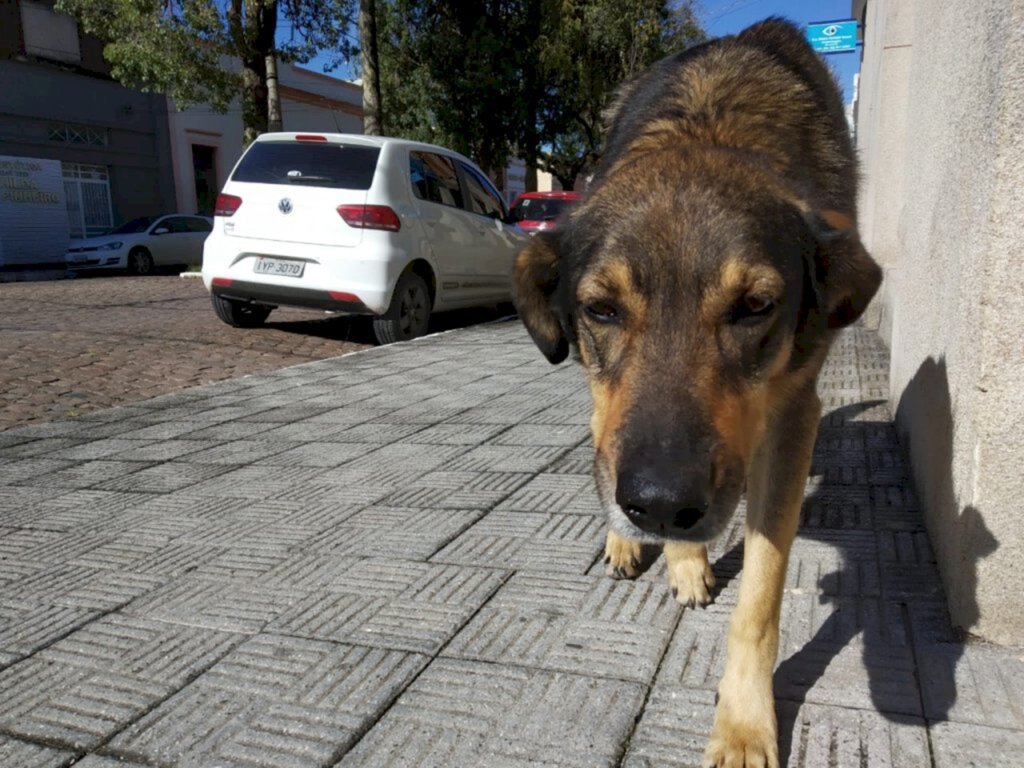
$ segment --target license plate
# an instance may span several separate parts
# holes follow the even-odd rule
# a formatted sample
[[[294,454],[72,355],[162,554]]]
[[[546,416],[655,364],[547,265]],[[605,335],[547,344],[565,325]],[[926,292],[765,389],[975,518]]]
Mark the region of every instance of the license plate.
[[[277,259],[266,257],[259,257],[256,261],[254,267],[254,273],[267,274],[278,276],[299,277],[303,276],[305,262]]]

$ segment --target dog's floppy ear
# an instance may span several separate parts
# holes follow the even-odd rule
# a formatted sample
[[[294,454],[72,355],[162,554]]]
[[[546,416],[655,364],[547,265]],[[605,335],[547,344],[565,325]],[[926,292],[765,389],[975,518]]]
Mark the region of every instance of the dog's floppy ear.
[[[555,237],[547,233],[538,233],[532,237],[531,241],[517,256],[514,267],[513,282],[514,302],[519,315],[537,346],[552,364],[560,363],[568,356],[569,344],[553,303],[560,276]]]
[[[834,210],[826,209],[805,213],[818,242],[815,267],[816,276],[823,294],[828,327],[840,328],[851,324],[862,314],[875,294],[881,282],[883,272],[861,243],[854,220],[850,216]]]

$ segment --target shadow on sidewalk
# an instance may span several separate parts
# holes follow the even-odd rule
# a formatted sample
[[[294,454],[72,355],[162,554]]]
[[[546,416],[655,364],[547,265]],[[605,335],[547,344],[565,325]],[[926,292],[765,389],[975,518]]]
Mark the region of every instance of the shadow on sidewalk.
[[[944,362],[925,361],[899,401],[897,424],[913,423],[914,437],[902,436],[902,448],[893,422],[860,419],[880,402],[868,402],[841,407],[823,416],[810,479],[821,484],[805,501],[797,540],[817,540],[839,550],[840,568],[819,577],[818,602],[831,604],[828,616],[810,641],[787,657],[783,646],[774,678],[779,724],[780,765],[787,765],[797,719],[794,714],[835,661],[839,666],[824,689],[809,697],[819,703],[864,708],[852,682],[844,649],[860,644],[860,655],[869,683],[870,706],[889,721],[915,723],[944,721],[956,700],[955,670],[963,651],[963,630],[979,618],[975,594],[978,562],[999,547],[978,509],[969,506],[958,512],[951,479],[953,422]],[[925,503],[932,514],[932,530],[946,530],[945,546],[957,546],[962,560],[953,605],[958,627],[954,629],[947,610],[946,598],[910,472],[906,449],[923,458],[928,468]]]

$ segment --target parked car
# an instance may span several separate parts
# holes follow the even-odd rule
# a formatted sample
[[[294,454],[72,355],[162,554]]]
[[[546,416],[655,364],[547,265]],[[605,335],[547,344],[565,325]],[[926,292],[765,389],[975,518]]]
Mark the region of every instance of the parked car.
[[[75,269],[118,269],[141,275],[150,274],[156,266],[201,264],[203,243],[213,227],[213,221],[206,217],[177,214],[159,216],[133,219],[103,235],[73,241],[67,248],[64,258],[67,267]]]
[[[511,296],[511,272],[515,254],[527,239],[510,224],[505,203],[483,172],[466,157],[442,147],[392,138],[342,134],[271,133],[260,136],[241,157],[217,200],[213,232],[205,243],[202,276],[217,314],[227,324],[246,328],[261,325],[275,306],[286,305],[373,316],[374,333],[381,344],[425,334],[431,312],[508,301]]]
[[[511,210],[511,218],[521,230],[529,234],[552,229],[561,215],[570,208],[573,203],[579,200],[581,194],[570,191],[551,191],[549,192],[529,192],[521,194],[516,199]]]

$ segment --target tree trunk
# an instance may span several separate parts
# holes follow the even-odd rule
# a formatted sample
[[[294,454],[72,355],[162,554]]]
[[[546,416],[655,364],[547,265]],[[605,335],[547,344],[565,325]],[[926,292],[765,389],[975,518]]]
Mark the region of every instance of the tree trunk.
[[[267,129],[271,132],[279,132],[283,130],[283,122],[278,84],[276,53],[271,53],[265,57],[268,112],[268,120]]]
[[[242,72],[243,88],[242,95],[243,143],[247,146],[259,135],[269,129],[270,110],[268,94],[267,67],[268,59],[275,56],[275,42],[277,18],[277,0],[250,0],[244,4],[244,19],[238,14],[241,4],[238,0],[232,0],[228,23],[232,26],[233,41],[242,61]],[[236,29],[242,33],[242,40],[237,39]]]
[[[363,130],[366,135],[382,135],[384,131],[379,74],[379,65],[376,22],[376,7],[375,0],[360,0],[358,21],[362,56],[363,120]]]
[[[268,129],[268,103],[266,83],[265,58],[259,57],[243,60],[242,71],[242,95],[243,145],[246,147]]]

